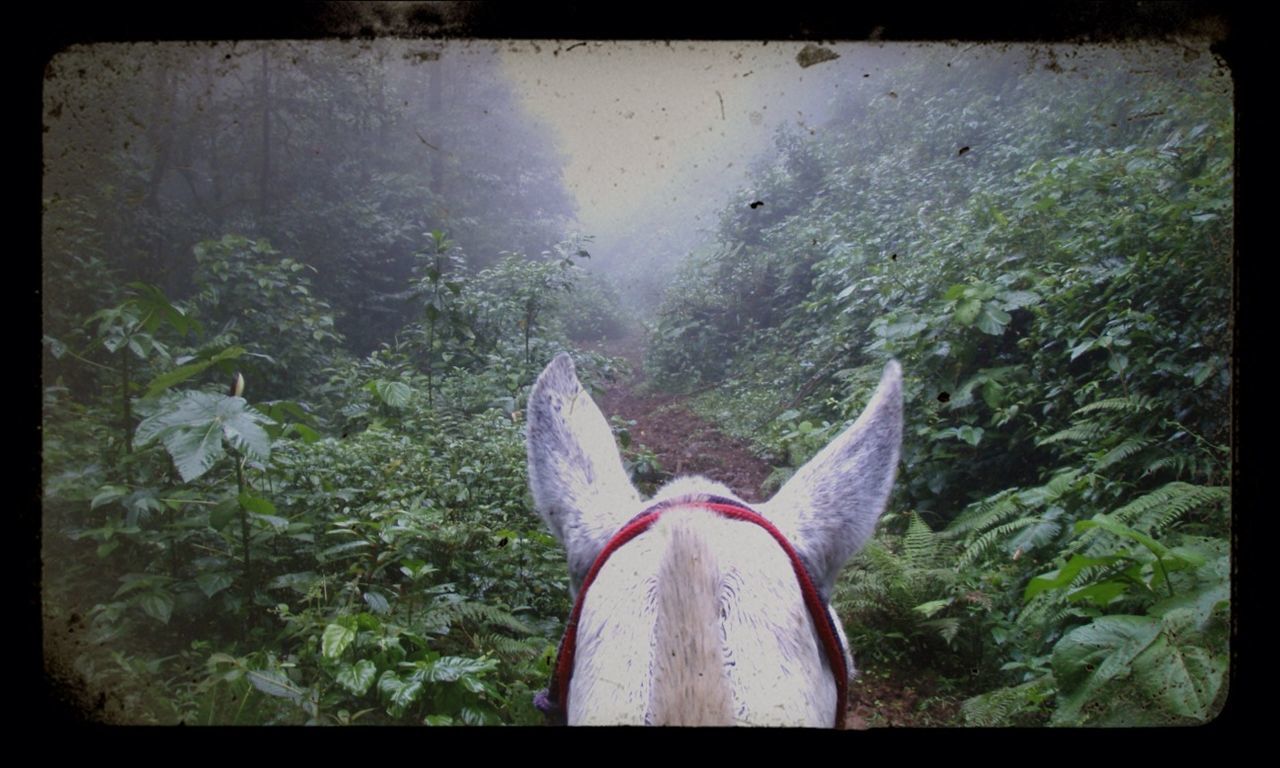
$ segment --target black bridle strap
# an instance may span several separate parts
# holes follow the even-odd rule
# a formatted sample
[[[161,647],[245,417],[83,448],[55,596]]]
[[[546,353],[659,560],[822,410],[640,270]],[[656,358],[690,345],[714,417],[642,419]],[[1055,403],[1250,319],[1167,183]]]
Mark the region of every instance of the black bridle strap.
[[[569,689],[575,655],[577,626],[588,589],[605,563],[614,551],[650,528],[664,512],[676,508],[704,508],[724,518],[753,523],[768,532],[783,549],[789,558],[800,586],[804,600],[827,654],[830,667],[836,678],[837,698],[834,728],[844,728],[849,676],[843,645],[833,619],[807,568],[788,540],[768,519],[737,501],[715,496],[674,499],[654,505],[633,518],[614,535],[597,556],[582,583],[559,648],[549,687],[535,696],[535,704],[553,723],[564,724],[567,720]]]

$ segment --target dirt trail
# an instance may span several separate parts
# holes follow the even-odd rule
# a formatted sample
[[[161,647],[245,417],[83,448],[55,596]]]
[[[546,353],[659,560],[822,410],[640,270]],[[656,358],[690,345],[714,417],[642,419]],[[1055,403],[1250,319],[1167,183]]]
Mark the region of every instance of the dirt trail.
[[[759,487],[772,470],[770,464],[756,456],[745,443],[731,438],[691,411],[685,395],[643,392],[643,369],[644,341],[639,335],[596,344],[597,351],[627,359],[634,373],[629,379],[611,383],[596,401],[607,418],[616,415],[636,422],[631,438],[654,452],[665,471],[677,475],[701,474],[725,484],[748,503],[768,500]],[[861,730],[876,727],[923,727],[956,724],[958,703],[934,695],[934,685],[870,669],[860,669],[860,675],[850,684],[846,728]]]
[[[664,471],[673,475],[704,475],[725,484],[747,502],[765,501],[759,487],[772,470],[771,466],[751,452],[747,445],[724,434],[690,410],[685,396],[662,393],[643,393],[643,338],[634,337],[606,342],[598,347],[604,353],[625,358],[631,365],[634,374],[630,379],[613,383],[597,401],[606,418],[615,415],[637,422],[631,433],[634,442],[643,445],[655,453]]]

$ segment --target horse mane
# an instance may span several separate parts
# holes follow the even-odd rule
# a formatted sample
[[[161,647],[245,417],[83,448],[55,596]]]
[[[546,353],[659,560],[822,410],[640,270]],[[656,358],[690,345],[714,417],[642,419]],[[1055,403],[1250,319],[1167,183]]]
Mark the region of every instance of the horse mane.
[[[722,594],[721,571],[715,555],[702,535],[685,515],[674,514],[663,519],[655,528],[654,535],[668,537],[668,543],[657,570],[655,645],[649,713],[653,725],[733,725],[732,696],[725,670],[725,653],[722,629]]]

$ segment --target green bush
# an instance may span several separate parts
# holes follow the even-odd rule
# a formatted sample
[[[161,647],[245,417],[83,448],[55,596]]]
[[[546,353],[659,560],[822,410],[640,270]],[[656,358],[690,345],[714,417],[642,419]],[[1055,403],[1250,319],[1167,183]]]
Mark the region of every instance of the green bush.
[[[777,459],[776,486],[860,413],[888,357],[903,362],[907,420],[895,498],[880,540],[870,544],[836,594],[864,657],[885,667],[941,671],[972,697],[963,710],[973,723],[1134,724],[1205,722],[1221,707],[1227,670],[1228,386],[1233,123],[1229,90],[1210,62],[1192,62],[1177,79],[1165,71],[1099,73],[1088,80],[1011,67],[1013,59],[933,61],[924,56],[898,73],[899,93],[850,93],[836,109],[846,116],[804,137],[780,135],[777,159],[756,169],[753,182],[771,195],[763,214],[733,207],[720,219],[719,246],[695,252],[665,299],[647,362],[656,380],[685,389],[716,385],[698,396],[697,410]],[[938,549],[911,547],[936,537]]]

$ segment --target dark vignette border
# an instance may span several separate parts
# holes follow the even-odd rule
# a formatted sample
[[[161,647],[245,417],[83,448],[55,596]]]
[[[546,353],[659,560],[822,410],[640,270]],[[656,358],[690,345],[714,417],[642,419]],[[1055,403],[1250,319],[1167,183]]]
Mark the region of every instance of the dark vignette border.
[[[1259,527],[1251,500],[1257,498],[1258,440],[1240,418],[1241,392],[1260,389],[1260,376],[1243,363],[1242,352],[1268,320],[1255,317],[1253,297],[1263,282],[1242,280],[1240,246],[1249,239],[1247,189],[1255,171],[1241,172],[1241,147],[1252,133],[1250,101],[1256,70],[1251,60],[1261,30],[1240,3],[1184,0],[1178,2],[1071,0],[1020,6],[970,4],[876,3],[848,9],[813,3],[775,4],[762,11],[741,4],[736,10],[661,3],[634,4],[564,3],[548,7],[490,2],[295,1],[266,4],[95,5],[84,8],[50,3],[31,10],[9,41],[19,54],[20,134],[21,176],[35,185],[37,195],[19,196],[20,240],[32,239],[30,253],[40,251],[39,192],[41,175],[42,85],[46,63],[59,51],[79,43],[143,41],[200,41],[246,39],[496,39],[583,40],[859,40],[888,42],[1073,43],[1204,40],[1231,70],[1236,90],[1236,231],[1234,260],[1232,436],[1233,442],[1233,653],[1230,681],[1233,691],[1221,716],[1206,728],[1216,731],[1239,725],[1257,690],[1248,683],[1251,653],[1247,633],[1240,633],[1242,608],[1253,603],[1239,567],[1245,534]],[[33,456],[20,465],[30,473],[18,514],[18,580],[24,597],[20,625],[18,721],[44,728],[88,725],[71,692],[59,686],[33,658],[42,655],[40,584],[40,433],[41,383],[37,327],[24,339],[35,373],[20,381],[23,404],[35,410]],[[23,255],[11,260],[35,285],[21,318],[40,318],[40,261]],[[1160,742],[1181,741],[1172,731],[1153,734]],[[1195,739],[1205,728],[1184,730],[1181,734]]]

